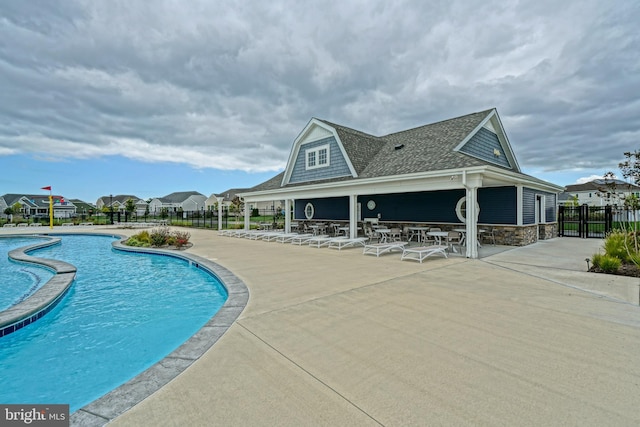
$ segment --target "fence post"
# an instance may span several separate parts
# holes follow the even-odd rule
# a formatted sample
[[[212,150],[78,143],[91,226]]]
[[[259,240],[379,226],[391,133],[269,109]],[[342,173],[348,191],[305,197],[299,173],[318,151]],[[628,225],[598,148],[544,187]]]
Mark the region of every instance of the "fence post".
[[[587,203],[580,206],[579,223],[580,223],[579,228],[580,229],[579,233],[579,237],[584,238],[588,238],[589,218],[589,212]]]

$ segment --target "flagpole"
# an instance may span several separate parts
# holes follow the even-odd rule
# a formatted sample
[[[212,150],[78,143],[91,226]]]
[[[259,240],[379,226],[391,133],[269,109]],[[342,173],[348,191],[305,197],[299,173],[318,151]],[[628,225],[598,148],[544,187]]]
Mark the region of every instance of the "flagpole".
[[[50,193],[49,198],[49,209],[50,229],[53,229],[53,205],[52,190],[50,186],[49,189]]]

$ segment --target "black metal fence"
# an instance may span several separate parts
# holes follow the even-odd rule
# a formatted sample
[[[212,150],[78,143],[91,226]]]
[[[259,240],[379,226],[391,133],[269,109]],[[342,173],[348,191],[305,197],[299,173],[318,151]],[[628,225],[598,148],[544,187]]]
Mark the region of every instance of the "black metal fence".
[[[613,229],[613,208],[609,206],[600,207],[594,206],[583,205],[575,207],[560,206],[558,211],[559,235],[566,237],[595,238],[602,238]]]
[[[218,229],[218,210],[212,211],[198,210],[200,211],[166,211],[157,213],[139,214],[122,211],[102,212],[91,215],[81,214],[67,218],[54,218],[54,225],[91,223],[95,225],[102,225],[117,224],[125,226],[129,223],[133,226],[140,223]],[[282,212],[274,209],[253,209],[250,213],[250,221],[255,224],[268,224],[275,225],[275,228],[282,228],[284,223]],[[230,210],[225,207],[222,211],[222,228],[242,228],[244,224],[244,211]],[[14,216],[11,223],[29,225],[33,223],[39,223],[44,226],[49,226],[49,217],[26,217]],[[7,223],[10,219],[0,217],[0,227]]]

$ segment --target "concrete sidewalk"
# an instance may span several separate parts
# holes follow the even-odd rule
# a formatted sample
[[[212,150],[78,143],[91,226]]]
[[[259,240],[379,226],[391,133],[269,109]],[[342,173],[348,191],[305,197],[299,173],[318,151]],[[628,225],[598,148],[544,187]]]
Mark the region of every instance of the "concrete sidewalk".
[[[480,425],[554,426],[575,425],[638,425],[640,396],[640,307],[614,299],[605,293],[580,291],[577,286],[589,281],[589,286],[606,288],[611,276],[587,274],[585,259],[595,253],[602,242],[576,239],[558,239],[507,251],[477,261],[463,258],[428,259],[422,264],[399,260],[399,254],[367,258],[358,248],[338,251],[216,236],[216,232],[192,230],[193,252],[227,267],[244,280],[250,291],[250,302],[238,320],[212,349],[166,386],[112,422],[113,426],[253,426]],[[616,278],[620,285],[638,291],[638,279]]]

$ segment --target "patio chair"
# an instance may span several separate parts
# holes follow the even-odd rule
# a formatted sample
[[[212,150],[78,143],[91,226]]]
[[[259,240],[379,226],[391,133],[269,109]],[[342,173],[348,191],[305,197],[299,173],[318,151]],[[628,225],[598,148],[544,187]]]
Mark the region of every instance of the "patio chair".
[[[378,243],[380,240],[380,234],[374,231],[369,223],[364,224],[364,231],[365,237],[369,238],[371,240],[375,239]]]
[[[438,231],[440,230],[432,229],[422,231],[420,240],[423,244],[424,246],[433,245],[437,244],[438,242],[437,238],[433,236],[427,234],[428,232],[433,231]]]
[[[389,238],[392,241],[400,241],[402,237],[402,232],[400,228],[395,227],[390,229]]]
[[[459,248],[461,248],[462,240],[461,233],[457,231],[449,231],[447,236],[446,239],[446,244],[455,252],[457,252],[454,245],[458,245]]]
[[[480,230],[479,229],[479,233],[478,240],[481,241],[485,242],[490,241],[494,246],[496,245],[495,234],[495,228],[491,227],[489,228],[484,228]]]

